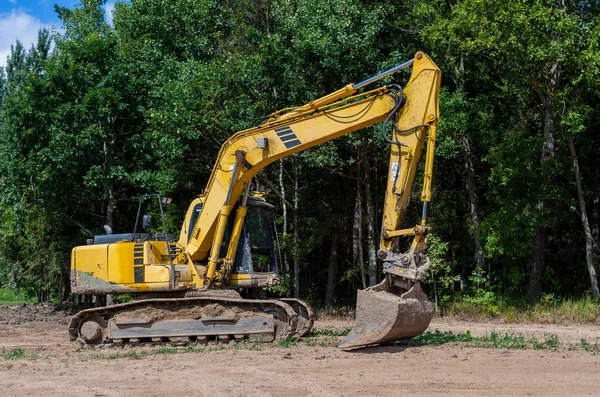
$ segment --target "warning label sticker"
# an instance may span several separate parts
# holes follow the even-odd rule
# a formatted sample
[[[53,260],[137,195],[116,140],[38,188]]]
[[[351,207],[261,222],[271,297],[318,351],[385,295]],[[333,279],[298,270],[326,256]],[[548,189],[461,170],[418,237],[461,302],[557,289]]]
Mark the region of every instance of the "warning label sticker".
[[[389,174],[390,181],[395,182],[399,176],[399,163],[397,162],[393,162],[391,163],[390,176]]]

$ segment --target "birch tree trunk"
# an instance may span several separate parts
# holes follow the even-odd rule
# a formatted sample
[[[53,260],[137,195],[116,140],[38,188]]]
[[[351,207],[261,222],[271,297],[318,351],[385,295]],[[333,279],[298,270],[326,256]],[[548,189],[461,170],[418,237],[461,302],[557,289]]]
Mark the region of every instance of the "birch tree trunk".
[[[298,211],[299,203],[299,195],[298,174],[298,170],[297,163],[292,156],[292,160],[294,171],[294,189],[293,210],[294,232],[294,252],[293,256],[294,262],[293,266],[294,268],[294,297],[299,298],[300,294],[299,277],[300,273],[299,266],[299,215]]]
[[[106,224],[112,229],[114,225],[113,219],[114,205],[114,185],[111,178],[111,180],[104,182],[104,193],[106,201]],[[103,145],[103,152],[104,156],[103,163],[103,170],[105,177],[110,171],[110,162],[113,155],[112,145],[105,141]]]
[[[598,241],[600,234],[600,227],[599,223],[600,217],[600,197],[595,197],[593,201],[592,218],[593,216],[593,225],[591,233],[592,233],[592,241],[597,251],[600,251],[600,247],[598,245]]]
[[[290,267],[289,263],[287,242],[288,226],[288,214],[287,209],[286,194],[284,182],[284,160],[283,158],[279,160],[279,180],[280,194],[282,206],[283,223],[282,228],[282,242],[281,251],[283,254],[283,258],[281,258],[283,262],[284,272],[290,277]],[[286,288],[285,292],[286,298],[291,296],[289,288]]]
[[[337,283],[338,258],[339,256],[339,239],[337,235],[332,235],[331,248],[328,265],[328,276],[324,304],[327,309],[332,305],[335,292],[335,287]]]
[[[473,235],[475,250],[475,258],[477,279],[481,279],[482,273],[485,263],[482,246],[479,237],[480,222],[478,215],[478,203],[476,191],[476,179],[475,172],[471,157],[470,141],[465,136],[462,140],[464,150],[463,155],[467,179],[467,187],[469,199],[471,218],[473,225]]]
[[[367,284],[364,264],[363,249],[363,230],[362,221],[363,217],[361,189],[360,178],[357,182],[357,186],[355,204],[353,224],[352,243],[353,265],[358,265],[360,269],[362,287],[363,289],[367,288]]]
[[[599,300],[600,296],[598,287],[598,283],[593,261],[593,241],[589,222],[587,214],[581,176],[575,147],[571,135],[567,135],[567,138],[571,156],[572,158],[576,181],[580,210],[580,214],[584,233],[586,240],[586,262],[591,283],[592,295],[595,300]]]
[[[288,230],[287,206],[286,199],[286,195],[283,176],[284,174],[284,163],[283,158],[279,160],[279,180],[280,194],[282,205],[283,224],[282,227],[282,243],[283,258],[284,271],[289,274],[289,262],[286,248],[286,238]]]
[[[532,251],[532,259],[529,273],[527,289],[527,297],[532,300],[536,300],[540,297],[542,290],[542,279],[546,269],[545,258],[546,228],[543,225],[537,225]],[[545,114],[543,131],[544,137],[544,143],[540,162],[542,166],[553,158],[555,153],[555,124],[552,99],[549,95],[542,95],[542,101],[544,105]],[[543,199],[538,202],[538,210],[543,213],[545,203]],[[558,64],[554,66],[558,69]],[[546,181],[547,185],[551,181]]]
[[[369,286],[377,285],[377,262],[375,238],[375,220],[374,207],[371,192],[370,169],[368,158],[365,156],[362,161],[364,176],[364,182],[365,196],[367,209],[366,213],[367,223],[368,261],[369,259],[368,266]]]

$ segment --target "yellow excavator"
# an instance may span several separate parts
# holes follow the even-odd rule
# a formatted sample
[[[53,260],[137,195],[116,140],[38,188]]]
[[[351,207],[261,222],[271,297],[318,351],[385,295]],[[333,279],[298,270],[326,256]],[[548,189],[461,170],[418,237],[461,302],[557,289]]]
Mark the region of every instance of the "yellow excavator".
[[[426,237],[430,230],[426,223],[427,205],[431,197],[431,182],[435,141],[439,112],[438,106],[441,72],[426,54],[417,51],[414,58],[357,84],[352,84],[300,107],[284,109],[274,113],[261,125],[236,133],[223,144],[204,192],[191,201],[177,242],[166,230],[163,209],[166,199],[155,194],[162,217],[163,234],[138,233],[138,223],[151,228],[151,217],[141,216],[142,199],[133,233],[97,235],[85,245],[73,248],[71,263],[71,287],[74,294],[104,296],[127,294],[134,296],[133,301],[82,310],[71,319],[69,329],[70,338],[89,345],[107,344],[180,343],[238,340],[273,341],[277,339],[306,335],[314,324],[315,310],[303,300],[242,297],[239,292],[256,291],[279,284],[272,220],[268,217],[271,206],[259,195],[250,194],[250,185],[255,174],[274,161],[382,121],[382,134],[391,147],[380,246],[378,257],[383,263],[384,280],[379,284],[358,292],[355,327],[339,348],[348,349],[411,338],[425,331],[434,313],[434,307],[420,288],[430,262],[425,252]],[[401,224],[405,216],[423,147],[425,152],[421,223],[412,228],[402,229]],[[360,89],[397,71],[412,66],[412,74],[404,88],[394,84],[359,93]],[[407,236],[413,240],[408,251],[398,252],[399,239]]]

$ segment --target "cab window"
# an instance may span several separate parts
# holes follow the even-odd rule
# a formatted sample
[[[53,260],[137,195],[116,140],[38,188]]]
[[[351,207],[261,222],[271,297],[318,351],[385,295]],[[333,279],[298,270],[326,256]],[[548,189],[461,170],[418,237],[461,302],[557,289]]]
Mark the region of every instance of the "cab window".
[[[191,217],[188,234],[188,243],[191,238],[192,232],[196,223],[197,220],[202,210],[203,204],[204,203],[198,203],[194,208]]]

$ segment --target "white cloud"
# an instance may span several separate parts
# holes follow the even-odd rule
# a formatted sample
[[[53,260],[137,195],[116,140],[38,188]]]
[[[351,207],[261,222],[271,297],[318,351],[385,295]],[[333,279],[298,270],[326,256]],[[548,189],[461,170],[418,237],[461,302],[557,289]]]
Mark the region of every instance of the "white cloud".
[[[115,4],[115,2],[107,2],[104,6],[105,17],[107,22],[109,25],[113,26],[113,12]]]
[[[10,53],[10,47],[15,44],[17,40],[21,41],[25,48],[29,49],[31,45],[37,42],[38,32],[40,28],[49,27],[49,24],[42,23],[39,19],[21,10],[13,9],[8,13],[0,13],[0,66],[6,66],[7,57]]]
[[[21,9],[14,8],[9,12],[0,13],[0,67],[6,66],[7,57],[10,53],[11,45],[15,45],[17,39],[21,41],[26,49],[30,49],[31,45],[37,43],[38,32],[42,27],[50,28],[52,23],[45,23]],[[107,2],[104,6],[104,10],[107,23],[112,26],[113,13],[115,2]],[[10,3],[16,4],[16,0],[9,0]]]

